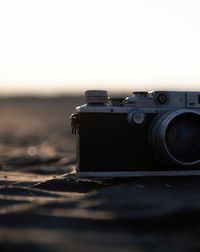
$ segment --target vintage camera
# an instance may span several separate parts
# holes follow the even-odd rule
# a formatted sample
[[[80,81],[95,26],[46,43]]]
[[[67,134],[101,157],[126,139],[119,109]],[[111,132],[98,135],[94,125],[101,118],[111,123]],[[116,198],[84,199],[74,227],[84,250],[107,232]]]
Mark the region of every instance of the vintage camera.
[[[177,175],[200,175],[200,92],[153,91],[151,92],[133,92],[132,96],[126,98],[122,97],[108,97],[106,90],[87,90],[85,93],[86,104],[76,108],[76,113],[71,116],[72,129],[73,133],[77,133],[77,170],[80,177],[123,177]]]

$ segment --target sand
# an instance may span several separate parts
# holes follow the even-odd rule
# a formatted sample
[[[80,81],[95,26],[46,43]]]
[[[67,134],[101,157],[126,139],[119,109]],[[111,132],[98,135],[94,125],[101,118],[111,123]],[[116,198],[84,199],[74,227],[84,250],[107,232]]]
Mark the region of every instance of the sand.
[[[0,100],[0,234],[0,251],[116,251],[134,251],[138,252],[145,251],[199,251],[200,247],[199,235],[200,227],[200,181],[199,177],[179,178],[141,178],[129,180],[106,180],[102,181],[86,180],[78,180],[75,171],[76,156],[75,151],[75,140],[71,133],[69,117],[76,105],[81,103],[82,99],[78,97],[62,97],[58,98],[16,98]]]

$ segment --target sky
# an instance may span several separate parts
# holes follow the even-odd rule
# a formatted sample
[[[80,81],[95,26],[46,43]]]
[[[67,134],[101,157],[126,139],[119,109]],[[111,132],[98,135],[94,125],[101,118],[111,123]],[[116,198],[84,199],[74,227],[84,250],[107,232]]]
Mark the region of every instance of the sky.
[[[91,0],[0,0],[0,94],[19,94],[36,93],[51,94],[78,91],[82,92],[86,89],[105,89],[118,91],[127,90],[179,89],[190,90],[200,90],[200,0],[194,0]]]

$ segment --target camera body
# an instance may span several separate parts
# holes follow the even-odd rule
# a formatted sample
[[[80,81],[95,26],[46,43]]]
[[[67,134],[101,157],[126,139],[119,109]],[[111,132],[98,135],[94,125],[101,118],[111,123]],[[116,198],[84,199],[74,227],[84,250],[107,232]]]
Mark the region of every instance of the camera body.
[[[147,92],[133,92],[133,95],[129,97],[108,97],[106,90],[89,90],[85,92],[86,104],[76,107],[76,113],[71,116],[72,132],[77,134],[77,171],[80,177],[126,177],[149,176],[186,175],[200,175],[200,92],[157,91]]]

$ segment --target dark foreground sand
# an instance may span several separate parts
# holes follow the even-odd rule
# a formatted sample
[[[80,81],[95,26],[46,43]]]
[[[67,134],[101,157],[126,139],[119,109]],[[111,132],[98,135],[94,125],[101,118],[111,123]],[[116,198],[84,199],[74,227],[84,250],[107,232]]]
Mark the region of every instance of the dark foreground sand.
[[[142,178],[131,181],[92,181],[86,180],[76,181],[73,174],[75,166],[75,142],[70,130],[68,117],[73,111],[75,106],[81,102],[80,98],[70,97],[66,98],[25,99],[0,99],[0,251],[116,251],[134,251],[138,252],[147,251],[200,251],[199,235],[200,231],[200,178]]]

